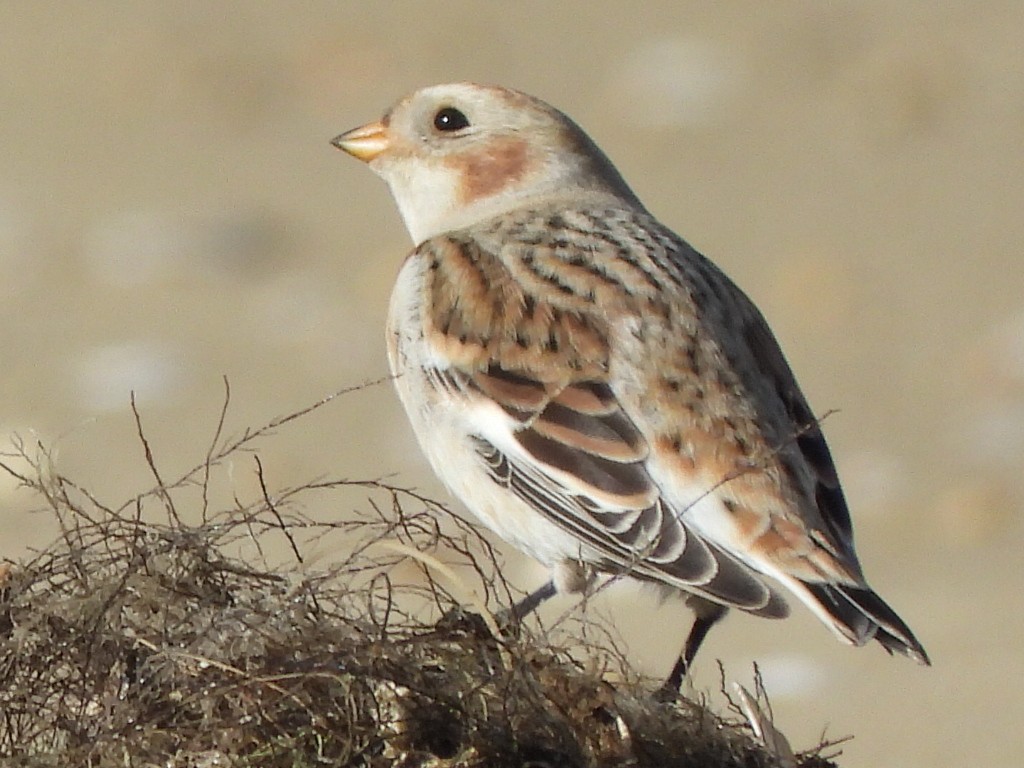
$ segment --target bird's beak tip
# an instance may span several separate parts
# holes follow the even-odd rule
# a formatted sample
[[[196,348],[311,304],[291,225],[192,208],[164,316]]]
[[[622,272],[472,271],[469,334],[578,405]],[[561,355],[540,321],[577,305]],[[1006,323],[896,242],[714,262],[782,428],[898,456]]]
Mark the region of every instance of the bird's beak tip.
[[[382,122],[378,121],[348,131],[336,137],[331,141],[332,145],[365,162],[370,162],[387,149],[389,145],[389,139],[386,126]]]

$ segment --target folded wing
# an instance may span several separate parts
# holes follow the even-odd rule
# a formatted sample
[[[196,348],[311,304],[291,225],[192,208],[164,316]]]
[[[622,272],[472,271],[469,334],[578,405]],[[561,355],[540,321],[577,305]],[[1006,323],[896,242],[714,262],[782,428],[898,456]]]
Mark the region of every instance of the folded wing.
[[[507,422],[511,435],[479,435],[475,438],[478,454],[487,464],[491,478],[579,539],[602,569],[680,588],[723,604],[766,616],[785,616],[786,605],[754,571],[691,529],[663,500],[645,467],[649,449],[642,435],[621,408],[607,383],[593,380],[578,381],[555,389],[521,372],[509,372],[491,364],[485,371],[461,376],[466,398],[485,398],[499,405],[511,418]],[[497,445],[514,446],[503,451]]]

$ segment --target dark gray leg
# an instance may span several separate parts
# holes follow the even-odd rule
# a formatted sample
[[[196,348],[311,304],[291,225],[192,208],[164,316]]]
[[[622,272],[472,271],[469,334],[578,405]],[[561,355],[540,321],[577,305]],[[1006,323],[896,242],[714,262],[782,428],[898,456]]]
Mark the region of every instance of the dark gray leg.
[[[691,667],[697,652],[711,627],[727,614],[727,609],[723,606],[707,603],[705,608],[697,613],[694,622],[686,640],[683,651],[673,668],[668,678],[663,684],[657,694],[657,698],[662,701],[673,701],[677,696],[682,683]]]
[[[550,580],[539,588],[526,596],[520,601],[503,613],[503,618],[505,617],[514,622],[520,621],[534,611],[544,602],[557,594],[557,589],[553,580]]]
[[[558,593],[553,580],[546,583],[509,608],[496,613],[495,618],[499,626],[505,629],[519,624],[521,620],[538,608],[545,601]],[[488,637],[491,633],[479,615],[466,612],[461,607],[457,607],[442,616],[435,625],[436,629],[455,630],[472,633],[482,637]]]

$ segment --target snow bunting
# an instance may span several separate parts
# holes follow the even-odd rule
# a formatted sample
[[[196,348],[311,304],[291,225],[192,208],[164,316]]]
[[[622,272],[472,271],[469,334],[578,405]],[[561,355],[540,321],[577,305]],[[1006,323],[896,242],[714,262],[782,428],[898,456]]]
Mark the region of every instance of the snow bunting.
[[[709,628],[731,607],[774,619],[789,614],[778,584],[792,592],[843,640],[859,646],[875,638],[884,648],[929,664],[926,652],[903,621],[866,583],[854,549],[850,516],[824,436],[765,320],[755,306],[718,268],[650,215],[594,142],[564,114],[529,95],[498,87],[456,82],[422,89],[401,100],[378,121],[347,132],[332,143],[366,163],[387,182],[416,246],[400,269],[390,304],[386,343],[396,386],[417,437],[435,472],[472,513],[507,541],[552,568],[552,580],[512,609],[521,616],[558,591],[582,592],[601,574],[632,577],[684,594],[697,615],[667,687],[677,689]]]

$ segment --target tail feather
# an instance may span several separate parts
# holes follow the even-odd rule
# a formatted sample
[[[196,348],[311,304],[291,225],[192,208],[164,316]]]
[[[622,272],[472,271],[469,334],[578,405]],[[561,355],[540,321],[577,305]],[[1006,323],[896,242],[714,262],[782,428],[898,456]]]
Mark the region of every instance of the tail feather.
[[[854,645],[862,645],[872,639],[876,640],[890,653],[901,653],[924,665],[931,663],[925,650],[902,619],[870,588],[861,588],[843,585],[803,582],[802,585],[824,613],[831,618],[835,629]]]

